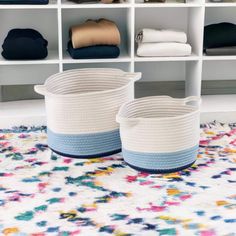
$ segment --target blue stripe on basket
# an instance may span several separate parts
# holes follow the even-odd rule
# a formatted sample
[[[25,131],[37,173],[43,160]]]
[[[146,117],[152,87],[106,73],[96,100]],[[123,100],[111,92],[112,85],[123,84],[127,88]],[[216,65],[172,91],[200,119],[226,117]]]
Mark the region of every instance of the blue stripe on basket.
[[[183,167],[187,166],[195,161],[198,153],[198,149],[199,147],[198,145],[194,146],[194,147],[180,151],[168,153],[148,153],[136,152],[123,149],[122,148],[122,153],[125,161],[130,165],[134,167],[152,171],[159,171],[168,170],[168,172],[171,172],[171,170],[180,169]]]
[[[96,133],[73,135],[75,134],[58,134],[53,132],[49,129],[47,129],[48,141],[48,146],[56,152],[61,153],[65,155],[76,157],[90,157],[101,156],[101,154],[109,153],[121,150],[121,143],[120,138],[119,129],[114,130],[112,131]]]

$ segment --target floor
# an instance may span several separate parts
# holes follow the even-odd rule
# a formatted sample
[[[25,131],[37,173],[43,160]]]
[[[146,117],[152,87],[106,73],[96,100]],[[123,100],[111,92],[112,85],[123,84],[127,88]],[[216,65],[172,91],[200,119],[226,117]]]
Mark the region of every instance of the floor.
[[[23,236],[30,235],[35,236],[54,235],[69,236],[73,235],[94,236],[99,235],[103,236],[110,235],[122,236],[141,235],[146,236],[167,235],[234,236],[236,231],[236,124],[224,125],[214,122],[202,126],[199,153],[196,163],[191,167],[185,170],[171,174],[153,175],[136,171],[128,167],[124,162],[121,155],[116,155],[98,159],[83,160],[66,158],[51,153],[47,146],[47,138],[44,127],[18,127],[0,130],[0,212],[5,214],[0,214],[0,234],[6,236]]]

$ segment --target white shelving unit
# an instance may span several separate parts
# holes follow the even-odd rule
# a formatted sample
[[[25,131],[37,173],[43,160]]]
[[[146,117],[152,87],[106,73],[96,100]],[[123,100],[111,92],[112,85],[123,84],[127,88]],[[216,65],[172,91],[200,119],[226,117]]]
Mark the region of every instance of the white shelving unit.
[[[77,4],[64,0],[50,0],[50,5],[0,5],[0,45],[11,28],[33,28],[39,31],[48,41],[49,56],[44,60],[28,61],[8,61],[0,57],[0,102],[0,125],[7,125],[13,118],[23,124],[27,117],[31,117],[30,121],[36,124],[45,123],[45,113],[43,109],[42,102],[31,100],[11,102],[4,102],[4,95],[1,91],[4,86],[41,84],[53,73],[74,68],[95,67],[111,67],[120,68],[127,71],[141,71],[143,75],[141,82],[185,81],[185,95],[201,95],[201,87],[202,81],[223,80],[236,80],[236,56],[207,56],[202,54],[204,25],[225,21],[236,23],[236,3],[213,3],[201,0],[189,0],[185,3],[180,3],[169,0],[165,3],[144,4],[142,0],[130,0],[124,3],[116,4]],[[69,26],[81,23],[88,19],[97,19],[102,17],[115,21],[121,33],[122,40],[120,57],[115,59],[73,60],[66,51],[68,39]],[[185,31],[193,50],[192,56],[187,57],[139,57],[135,55],[137,47],[134,39],[137,32],[144,27],[163,28],[168,28]],[[204,114],[204,121],[217,119],[216,113],[222,110],[226,117],[230,114],[235,114],[236,108],[236,96],[221,95],[203,96],[203,103],[202,110]],[[225,101],[228,105],[219,104],[219,101]],[[14,93],[9,95],[14,101]],[[221,114],[220,119],[225,116]]]

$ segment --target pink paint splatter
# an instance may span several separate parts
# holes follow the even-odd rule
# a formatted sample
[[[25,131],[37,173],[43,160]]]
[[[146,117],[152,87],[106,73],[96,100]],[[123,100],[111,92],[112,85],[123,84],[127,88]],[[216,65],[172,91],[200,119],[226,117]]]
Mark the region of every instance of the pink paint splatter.
[[[64,159],[63,162],[64,163],[68,164],[72,162],[72,159]]]
[[[3,177],[10,177],[15,175],[12,173],[3,173]]]
[[[25,134],[21,134],[17,137],[22,138],[26,138],[31,136],[26,134]]]
[[[153,184],[153,181],[144,181],[139,184],[141,185],[148,185]]]
[[[35,233],[31,234],[31,236],[45,236],[45,234],[43,233]]]
[[[232,129],[229,133],[231,135],[235,135],[236,133],[236,129]]]
[[[126,181],[129,182],[135,182],[137,180],[137,176],[129,176],[129,175],[125,177]]]
[[[184,195],[180,196],[180,199],[183,201],[192,197],[189,193],[188,195]]]
[[[76,235],[80,234],[81,231],[80,230],[77,230],[70,232],[70,236],[76,236]]]
[[[208,145],[210,141],[211,140],[201,140],[200,143],[200,145]]]
[[[166,201],[165,204],[169,206],[176,206],[181,204],[178,202],[174,202]]]
[[[161,212],[165,210],[166,208],[166,206],[157,206],[153,205],[150,203],[149,202],[150,207],[145,208],[141,208],[137,207],[137,210],[142,211],[146,211],[157,212]]]
[[[46,187],[48,184],[49,183],[40,183],[39,182],[38,187],[40,193],[46,192],[44,191]]]
[[[235,139],[229,143],[232,144],[230,145],[236,146],[236,139]]]
[[[200,234],[200,236],[215,236],[216,235],[214,231],[212,230],[204,230],[206,231],[201,231]]]
[[[150,175],[151,174],[149,174],[145,172],[140,172],[138,175],[138,177],[146,177]]]
[[[159,185],[155,185],[150,188],[155,188],[160,189],[164,186]]]

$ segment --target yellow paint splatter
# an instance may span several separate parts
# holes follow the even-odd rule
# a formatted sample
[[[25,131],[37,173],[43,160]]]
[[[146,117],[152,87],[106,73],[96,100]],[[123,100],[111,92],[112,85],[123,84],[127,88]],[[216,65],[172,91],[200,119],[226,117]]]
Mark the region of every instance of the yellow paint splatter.
[[[171,178],[169,179],[174,178],[180,178],[180,175],[176,173],[173,173],[169,174],[165,174],[163,177],[168,179]]]
[[[219,206],[221,206],[229,204],[227,201],[221,200],[220,201],[216,201],[216,205]]]
[[[167,194],[170,195],[176,195],[180,193],[181,192],[177,189],[171,188],[172,189],[167,189]]]
[[[12,234],[19,233],[19,229],[15,227],[11,228],[6,228],[2,231],[5,236],[8,236]]]
[[[198,154],[197,157],[198,159],[203,158],[203,155],[202,154]]]
[[[231,153],[236,153],[236,150],[234,149],[226,148],[225,147],[224,152]]]
[[[186,223],[191,221],[193,220],[188,218],[184,219],[180,219],[169,216],[162,215],[157,218],[162,220],[169,221],[181,221],[182,223]]]
[[[212,131],[205,131],[205,134],[211,135],[215,135],[216,133]]]
[[[114,233],[115,236],[126,236],[128,234],[126,233],[122,232],[118,230],[117,229]]]
[[[89,208],[97,208],[97,204],[96,203],[92,203],[90,204],[82,204],[82,207]]]

